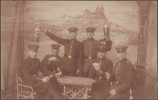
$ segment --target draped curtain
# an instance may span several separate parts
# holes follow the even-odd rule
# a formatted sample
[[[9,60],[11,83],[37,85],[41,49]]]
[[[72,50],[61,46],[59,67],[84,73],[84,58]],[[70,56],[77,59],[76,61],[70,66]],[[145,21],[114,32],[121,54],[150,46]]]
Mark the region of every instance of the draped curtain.
[[[3,73],[1,73],[1,89],[3,93],[3,98],[15,98],[16,96],[16,70],[18,65],[19,67],[20,61],[21,63],[24,57],[24,26],[24,11],[26,2],[24,1],[1,1],[1,10],[2,8],[1,18],[2,22],[1,23],[1,34],[2,38],[1,43],[2,52],[1,59],[2,64],[1,65],[1,69]]]

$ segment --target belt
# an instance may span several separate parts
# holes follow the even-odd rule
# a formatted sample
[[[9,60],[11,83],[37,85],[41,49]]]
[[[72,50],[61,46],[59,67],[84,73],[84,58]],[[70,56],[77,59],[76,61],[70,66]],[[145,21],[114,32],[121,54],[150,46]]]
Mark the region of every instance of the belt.
[[[88,57],[84,56],[85,59],[96,59],[98,57]]]
[[[66,55],[63,56],[70,59],[77,59],[79,57],[74,57]]]

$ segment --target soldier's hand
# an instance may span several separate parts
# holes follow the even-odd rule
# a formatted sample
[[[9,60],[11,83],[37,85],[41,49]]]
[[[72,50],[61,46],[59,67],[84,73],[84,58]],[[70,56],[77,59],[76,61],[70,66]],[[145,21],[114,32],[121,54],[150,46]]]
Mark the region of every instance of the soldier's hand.
[[[106,73],[106,77],[108,81],[110,79],[110,75],[107,71]]]
[[[62,73],[61,70],[60,72],[56,74],[56,77],[60,77]]]
[[[48,77],[50,76],[47,76],[43,78],[42,81],[43,82],[48,82],[50,78]]]
[[[111,96],[116,95],[116,90],[114,89],[113,88],[110,92],[110,94],[113,95]]]

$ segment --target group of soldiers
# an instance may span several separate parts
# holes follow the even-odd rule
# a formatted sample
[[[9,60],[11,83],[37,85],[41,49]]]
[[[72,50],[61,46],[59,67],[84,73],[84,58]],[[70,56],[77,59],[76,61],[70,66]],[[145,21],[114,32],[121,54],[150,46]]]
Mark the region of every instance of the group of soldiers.
[[[116,98],[125,99],[129,99],[130,93],[130,88],[132,85],[134,68],[132,64],[127,60],[126,55],[126,50],[128,47],[124,45],[120,45],[116,47],[117,52],[119,60],[119,61],[114,68],[113,66],[113,62],[109,59],[106,56],[106,52],[110,51],[111,49],[112,42],[109,37],[105,36],[103,40],[101,41],[95,40],[93,37],[95,33],[95,27],[87,27],[86,29],[87,35],[87,39],[81,42],[76,39],[77,35],[78,28],[76,27],[70,27],[69,29],[68,27],[69,35],[69,39],[63,39],[48,31],[45,34],[51,39],[57,42],[59,44],[53,44],[51,45],[52,49],[52,54],[50,55],[46,55],[42,61],[40,62],[36,57],[39,46],[31,44],[32,45],[28,45],[28,58],[25,59],[21,66],[20,71],[19,71],[22,78],[25,83],[33,87],[38,93],[38,94],[42,94],[43,98],[50,98],[59,99],[63,98],[61,94],[62,88],[57,81],[57,77],[59,77],[63,75],[66,76],[77,76],[91,78],[96,80],[96,81],[92,86],[92,90],[90,94],[93,100],[94,99],[107,99],[111,98],[112,99]],[[65,50],[64,57],[58,57],[59,49],[62,44],[65,48]]]

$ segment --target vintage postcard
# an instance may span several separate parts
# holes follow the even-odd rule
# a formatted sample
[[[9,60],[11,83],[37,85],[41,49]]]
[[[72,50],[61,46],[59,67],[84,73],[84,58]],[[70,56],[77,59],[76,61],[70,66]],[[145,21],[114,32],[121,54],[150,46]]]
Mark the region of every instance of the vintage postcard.
[[[157,1],[152,0],[146,1],[76,1],[68,0],[64,1],[42,0],[37,1],[35,0],[31,1],[23,0],[2,0],[1,3],[1,99],[79,99],[157,99]]]

